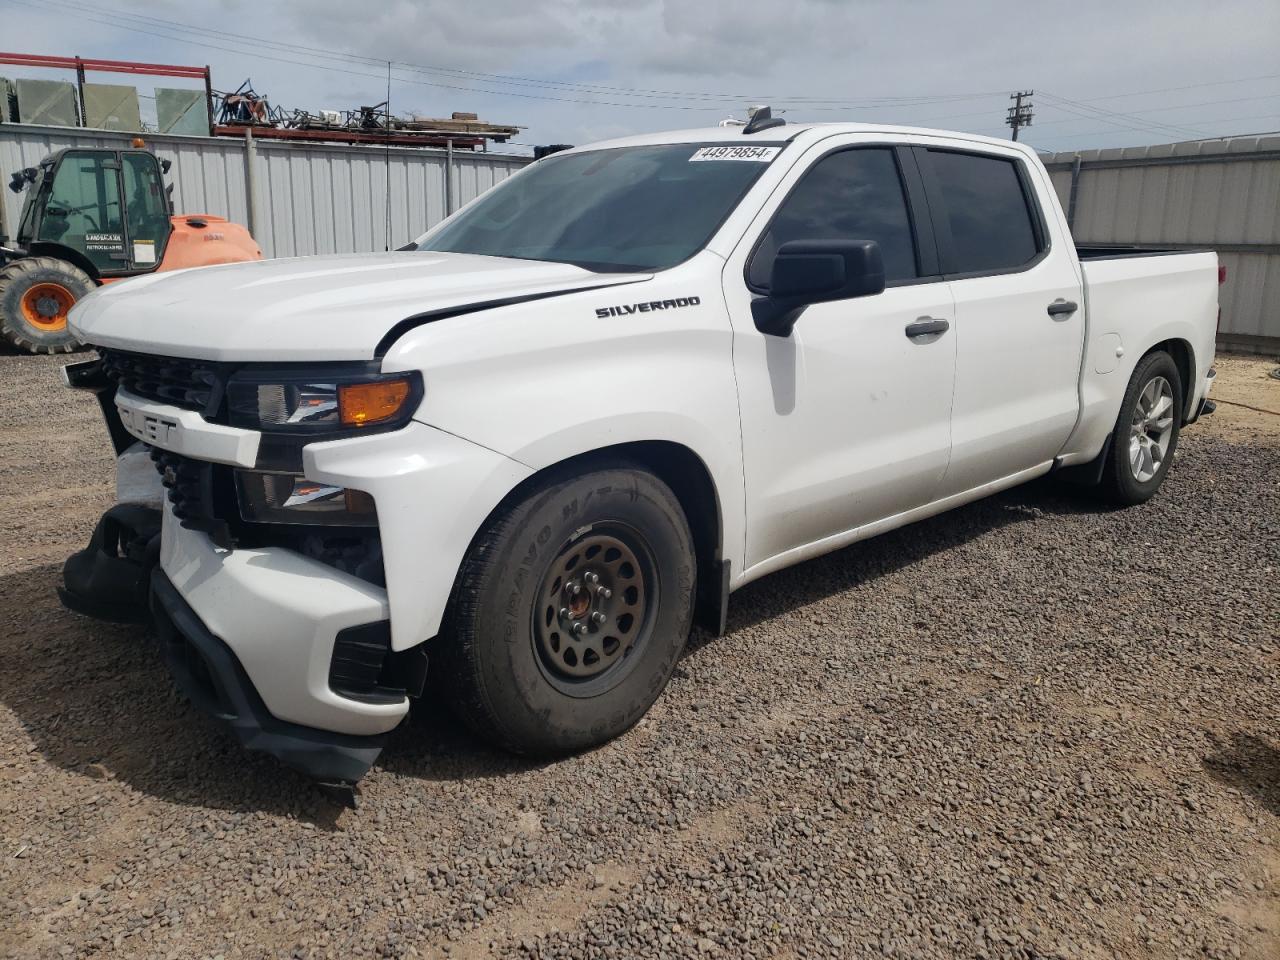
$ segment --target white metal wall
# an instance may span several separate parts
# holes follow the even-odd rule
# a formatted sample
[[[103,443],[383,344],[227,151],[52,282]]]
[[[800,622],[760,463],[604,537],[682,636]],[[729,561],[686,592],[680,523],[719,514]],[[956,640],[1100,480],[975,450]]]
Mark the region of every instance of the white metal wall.
[[[452,153],[452,190],[446,191],[447,152],[439,149],[338,145],[254,140],[251,149],[243,140],[147,134],[145,143],[159,156],[173,161],[168,180],[174,184],[174,202],[178,213],[209,213],[249,225],[267,257],[301,256],[326,253],[379,251],[403,245],[443,218],[451,191],[454,210],[528,163],[529,159],[459,150]],[[133,135],[69,128],[0,124],[0,176],[6,185],[11,172],[34,165],[50,152],[67,147],[117,147],[128,144]],[[9,236],[14,235],[23,198],[6,189],[2,190]],[[250,210],[248,182],[250,154],[256,202]],[[391,185],[389,242],[387,190],[388,173]]]
[[[1072,231],[1079,242],[1201,247],[1216,249],[1228,270],[1227,284],[1221,290],[1222,319],[1219,333],[1224,344],[1280,353],[1280,134],[1044,155],[1063,207],[1073,220]],[[1076,183],[1074,205],[1072,201],[1073,169]]]

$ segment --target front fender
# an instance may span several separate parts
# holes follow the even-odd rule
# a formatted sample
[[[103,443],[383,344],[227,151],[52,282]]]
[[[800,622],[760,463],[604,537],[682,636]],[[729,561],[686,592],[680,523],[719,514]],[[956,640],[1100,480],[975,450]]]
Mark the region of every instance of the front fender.
[[[741,571],[745,537],[740,422],[732,356],[732,333],[721,295],[697,282],[707,272],[687,265],[653,281],[628,285],[624,296],[647,302],[693,298],[697,306],[600,317],[596,311],[616,304],[624,294],[617,289],[582,292],[560,299],[504,308],[429,324],[403,337],[384,359],[384,371],[419,370],[424,376],[425,396],[415,419],[499,453],[535,471],[596,450],[633,442],[662,441],[686,447],[706,465],[721,507],[721,555]]]
[[[309,479],[364,491],[372,496],[376,505],[384,561],[393,650],[408,649],[438,633],[457,572],[475,535],[496,504],[533,471],[514,460],[446,432],[415,422],[396,432],[311,444],[304,448],[304,473]]]

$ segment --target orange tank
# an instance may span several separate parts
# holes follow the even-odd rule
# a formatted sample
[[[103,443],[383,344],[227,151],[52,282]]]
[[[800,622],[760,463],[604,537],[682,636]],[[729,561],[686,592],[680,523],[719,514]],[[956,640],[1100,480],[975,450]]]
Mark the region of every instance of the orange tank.
[[[171,218],[172,229],[161,262],[154,272],[157,272],[264,259],[260,248],[244,226],[215,215],[187,214]],[[98,282],[102,285],[118,282],[129,277],[102,278]]]
[[[262,251],[244,226],[218,216],[201,214],[187,214],[170,218],[173,228],[158,270],[162,271],[263,259]]]

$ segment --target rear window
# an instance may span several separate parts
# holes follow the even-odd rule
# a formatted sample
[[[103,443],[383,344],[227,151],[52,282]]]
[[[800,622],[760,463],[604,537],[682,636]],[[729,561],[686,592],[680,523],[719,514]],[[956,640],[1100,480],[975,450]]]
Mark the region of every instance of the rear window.
[[[944,269],[949,273],[977,273],[1017,269],[1037,257],[1041,248],[1032,214],[1015,161],[964,153],[930,150],[929,157],[944,203],[951,236],[951,256]]]

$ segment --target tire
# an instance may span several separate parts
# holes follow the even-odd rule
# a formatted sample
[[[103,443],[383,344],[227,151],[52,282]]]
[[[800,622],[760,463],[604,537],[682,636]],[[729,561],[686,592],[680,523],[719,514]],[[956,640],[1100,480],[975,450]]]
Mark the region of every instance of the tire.
[[[481,737],[514,753],[544,756],[568,754],[602,744],[629,729],[649,710],[672,676],[691,629],[696,581],[696,563],[692,534],[680,503],[665,482],[637,466],[618,461],[581,474],[553,476],[496,515],[477,536],[460,571],[441,636],[443,678],[453,710]]]
[[[32,353],[53,353],[70,352],[81,345],[67,326],[67,314],[71,306],[97,287],[92,278],[73,264],[51,257],[32,257],[13,262],[0,271],[0,334],[14,346]]]
[[[1158,351],[1145,356],[1134,371],[1124,396],[1102,475],[1099,491],[1105,499],[1120,505],[1137,505],[1152,498],[1161,486],[1172,464],[1179,439],[1184,403],[1183,387],[1177,367],[1169,353]],[[1155,416],[1148,415],[1153,403],[1161,408]]]

